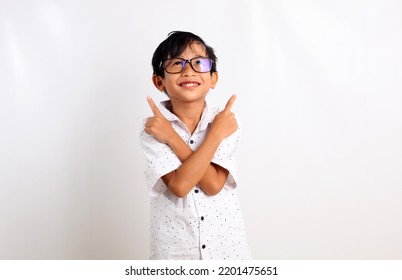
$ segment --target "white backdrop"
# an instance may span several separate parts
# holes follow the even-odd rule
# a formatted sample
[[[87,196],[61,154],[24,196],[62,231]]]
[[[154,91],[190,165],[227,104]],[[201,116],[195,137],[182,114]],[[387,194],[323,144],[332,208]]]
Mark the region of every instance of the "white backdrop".
[[[402,259],[402,2],[397,0],[325,1],[249,1],[136,1],[122,0],[24,1],[0,0],[0,259],[146,259],[148,255],[149,199],[143,176],[144,162],[138,139],[143,118],[151,113],[145,99],[148,94],[158,101],[165,98],[151,84],[151,56],[158,44],[173,30],[191,31],[199,35],[217,51],[220,80],[216,89],[210,92],[209,103],[222,106],[234,92],[239,96],[233,109],[242,117],[243,139],[239,164],[240,176],[239,194],[246,222],[249,241],[254,259]]]

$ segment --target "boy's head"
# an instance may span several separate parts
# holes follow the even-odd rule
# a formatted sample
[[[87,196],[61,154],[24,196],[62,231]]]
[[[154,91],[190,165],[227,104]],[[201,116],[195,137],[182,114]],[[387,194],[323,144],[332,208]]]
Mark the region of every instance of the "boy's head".
[[[179,56],[184,52],[186,48],[190,47],[194,44],[198,44],[204,49],[206,56],[210,59],[212,63],[210,73],[217,72],[216,65],[217,58],[216,57],[213,48],[209,46],[198,36],[192,33],[188,32],[179,31],[176,31],[169,33],[168,38],[163,41],[154,52],[152,60],[153,74],[162,78],[165,76],[164,65],[163,65],[165,61],[171,58],[175,58]]]

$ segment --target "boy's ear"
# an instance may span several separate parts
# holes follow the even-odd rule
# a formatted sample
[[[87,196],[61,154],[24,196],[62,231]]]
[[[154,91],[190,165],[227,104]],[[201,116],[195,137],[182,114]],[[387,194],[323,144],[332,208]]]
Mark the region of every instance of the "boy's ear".
[[[152,77],[153,84],[154,84],[156,88],[160,91],[164,91],[165,89],[164,84],[163,86],[163,81],[161,77],[154,74]]]
[[[211,88],[214,89],[218,81],[218,72],[213,72],[211,75]]]

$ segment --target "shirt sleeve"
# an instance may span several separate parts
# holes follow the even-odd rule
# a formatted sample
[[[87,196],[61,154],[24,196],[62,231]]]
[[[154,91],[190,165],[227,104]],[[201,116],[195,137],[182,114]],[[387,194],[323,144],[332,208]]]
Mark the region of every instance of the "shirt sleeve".
[[[169,146],[159,141],[152,136],[143,131],[140,134],[140,141],[145,158],[146,162],[145,172],[144,172],[147,185],[150,191],[151,196],[155,197],[161,194],[167,190],[167,186],[166,186],[161,178],[163,176],[178,168],[181,164],[180,160],[176,156]]]
[[[234,133],[223,140],[219,146],[212,160],[212,162],[224,168],[229,171],[229,174],[226,182],[225,187],[234,188],[237,186],[238,179],[237,168],[237,160],[240,143],[241,137],[241,131],[240,126]]]

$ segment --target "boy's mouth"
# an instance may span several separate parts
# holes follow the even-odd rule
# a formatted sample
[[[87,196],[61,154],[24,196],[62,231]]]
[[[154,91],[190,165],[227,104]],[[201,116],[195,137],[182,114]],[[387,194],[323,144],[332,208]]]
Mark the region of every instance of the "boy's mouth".
[[[201,83],[190,81],[186,82],[183,82],[179,84],[181,88],[182,87],[187,88],[191,88],[198,87],[200,84]]]

